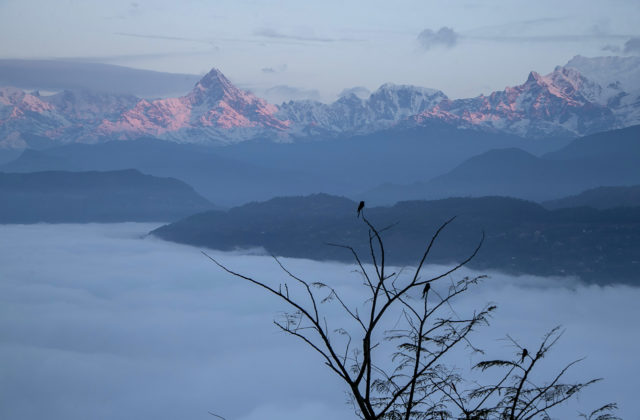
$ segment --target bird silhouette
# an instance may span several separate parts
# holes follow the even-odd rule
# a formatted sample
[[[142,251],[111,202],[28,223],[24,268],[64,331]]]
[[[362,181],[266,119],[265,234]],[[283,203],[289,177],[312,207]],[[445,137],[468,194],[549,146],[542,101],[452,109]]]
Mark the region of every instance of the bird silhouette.
[[[528,350],[525,348],[523,348],[521,362],[522,363],[524,362],[525,358],[528,354]]]
[[[422,297],[425,298],[427,294],[430,289],[430,283],[426,283],[423,290]]]
[[[363,209],[365,205],[365,203],[364,201],[360,201],[357,211],[357,217],[360,217],[360,214]]]

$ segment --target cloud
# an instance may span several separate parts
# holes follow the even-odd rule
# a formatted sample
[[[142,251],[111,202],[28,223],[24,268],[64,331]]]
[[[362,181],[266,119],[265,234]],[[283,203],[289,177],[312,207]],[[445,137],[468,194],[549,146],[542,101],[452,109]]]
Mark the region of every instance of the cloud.
[[[273,29],[268,28],[265,28],[254,31],[254,35],[260,36],[268,38],[279,39],[284,39],[300,41],[326,42],[335,42],[336,40],[331,38],[327,38],[311,36],[304,36],[288,34],[285,34]]]
[[[538,30],[542,27],[568,20],[568,17],[564,17],[553,17],[539,18],[520,20],[509,21],[504,23],[478,27],[467,32],[464,34],[471,37],[478,36],[494,36],[507,35],[515,33],[522,33],[523,31]]]
[[[423,30],[417,37],[419,44],[425,51],[437,47],[453,48],[457,43],[458,39],[458,35],[452,28],[446,27],[441,27],[437,32],[430,29]]]
[[[125,54],[121,54],[93,56],[79,56],[57,57],[45,57],[44,60],[53,60],[79,62],[94,63],[119,63],[145,59],[158,59],[182,57],[186,57],[209,56],[220,51],[218,47],[212,45],[209,49],[198,51],[170,51],[159,53]]]
[[[529,42],[532,43],[582,43],[590,41],[596,41],[609,40],[616,41],[627,36],[614,34],[606,35],[580,34],[559,34],[557,35],[508,35],[484,36],[480,35],[466,36],[466,38],[484,41],[489,41],[515,43]]]
[[[569,20],[570,16],[533,19],[509,22],[504,24],[485,26],[468,31],[463,34],[464,38],[473,40],[514,43],[526,42],[531,43],[569,43],[602,42],[613,42],[628,38],[628,35],[612,32],[610,19],[606,18],[601,19],[590,26],[582,33],[562,33],[561,27],[567,26],[557,24]],[[611,51],[616,46],[606,45],[607,51]]]
[[[370,90],[364,87],[360,86],[355,86],[357,87],[347,88],[343,89],[338,96],[341,97],[353,94],[362,99],[366,99],[370,96],[371,92]]]
[[[109,20],[118,20],[133,19],[138,18],[143,15],[143,10],[138,2],[129,2],[127,6],[117,11],[115,15],[109,15],[104,17],[104,19]]]
[[[293,41],[304,42],[323,43],[344,42],[359,42],[363,40],[352,38],[342,38],[320,37],[314,35],[304,34],[286,34],[271,28],[263,28],[254,31],[253,34],[260,37],[269,38],[273,40]]]
[[[287,64],[282,64],[276,68],[272,67],[265,67],[261,69],[261,72],[266,74],[270,74],[281,73],[286,71],[288,67]]]
[[[280,103],[292,100],[312,100],[319,101],[321,100],[321,96],[318,90],[314,89],[299,88],[287,85],[277,85],[260,92],[260,95],[272,103]]]
[[[613,45],[604,45],[606,46],[602,47],[602,51],[606,51],[615,53],[619,53],[621,49],[620,48],[620,47]]]
[[[279,333],[271,322],[284,307],[258,289],[221,272],[195,248],[164,242],[144,235],[157,225],[128,223],[101,225],[0,225],[0,357],[2,361],[0,418],[41,419],[145,419],[166,420],[180,418],[211,419],[208,410],[229,419],[352,419],[354,415],[345,403],[343,383],[323,365],[323,360],[293,338]],[[455,302],[455,309],[463,314],[492,301],[499,306],[490,328],[482,329],[472,337],[473,343],[486,348],[488,356],[513,352],[501,339],[508,332],[526,346],[534,347],[543,333],[561,323],[567,332],[540,367],[548,374],[558,365],[588,356],[569,376],[581,379],[603,376],[606,380],[587,390],[576,404],[568,404],[555,413],[558,418],[574,419],[576,411],[594,408],[591,404],[618,401],[622,418],[633,418],[640,410],[636,392],[640,387],[640,375],[637,359],[640,332],[622,321],[640,318],[640,288],[621,286],[587,286],[575,280],[493,274],[484,284]],[[291,259],[282,260],[292,273],[313,281],[329,281],[351,302],[361,300],[362,284],[352,265]],[[228,266],[276,285],[286,277],[270,257],[210,251]],[[346,321],[337,306],[327,306],[329,327]],[[467,370],[472,360],[462,357],[459,368]],[[424,276],[441,271],[442,267],[428,266]],[[475,274],[464,270],[459,276]]]
[[[623,52],[627,54],[640,54],[640,37],[634,37],[632,38],[631,38],[625,42]]]
[[[151,39],[165,40],[178,41],[192,42],[205,43],[211,43],[208,41],[203,39],[191,38],[172,36],[159,35],[149,34],[143,34],[123,32],[114,32],[115,35],[138,38]]]

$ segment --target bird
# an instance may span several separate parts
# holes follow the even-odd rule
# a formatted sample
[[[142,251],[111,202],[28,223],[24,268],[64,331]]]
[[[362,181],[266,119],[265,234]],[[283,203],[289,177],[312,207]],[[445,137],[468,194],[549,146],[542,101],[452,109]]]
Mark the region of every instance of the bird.
[[[423,290],[422,297],[425,298],[427,294],[430,289],[430,283],[426,283]]]
[[[525,358],[528,354],[528,350],[525,348],[523,348],[522,355],[521,363],[523,363],[525,359]]]
[[[365,205],[365,203],[364,201],[360,201],[357,211],[357,217],[360,217],[360,214],[363,209]]]

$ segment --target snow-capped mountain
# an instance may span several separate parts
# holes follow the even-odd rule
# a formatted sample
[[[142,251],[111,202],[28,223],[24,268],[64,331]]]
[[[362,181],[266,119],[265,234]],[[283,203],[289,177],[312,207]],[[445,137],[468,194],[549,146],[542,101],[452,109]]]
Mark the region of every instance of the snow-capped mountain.
[[[409,117],[431,108],[448,97],[441,91],[407,85],[384,84],[366,99],[362,99],[354,93],[347,93],[331,104],[325,104],[315,101],[292,101],[282,104],[277,115],[291,122],[292,134],[296,135],[329,133],[338,134],[344,133],[357,134],[370,132],[389,127]]]
[[[96,130],[99,135],[124,139],[150,135],[174,140],[187,141],[195,137],[214,139],[221,142],[244,139],[255,136],[264,131],[282,132],[288,128],[289,122],[274,117],[279,108],[255,96],[236,87],[217,69],[213,69],[199,81],[190,93],[183,97],[160,99],[152,101],[141,100],[131,109],[125,112],[116,121],[104,120]]]
[[[24,148],[37,142],[40,146],[43,142],[49,142],[53,144],[76,141],[92,137],[97,125],[104,120],[117,118],[137,103],[139,99],[132,95],[116,95],[90,92],[86,91],[63,91],[54,95],[42,96],[37,92],[28,93],[20,89],[6,87],[0,89],[0,147],[13,148]]]
[[[640,57],[634,56],[627,57],[613,56],[588,58],[583,56],[577,55],[567,62],[564,67],[568,67],[578,70],[582,75],[604,87],[619,84],[620,88],[630,92],[640,90]]]
[[[603,95],[602,88],[597,84],[585,78],[577,71],[571,68],[557,67],[553,72],[545,76],[531,71],[527,80],[521,85],[494,92],[487,96],[481,95],[472,99],[449,100],[442,101],[433,108],[409,118],[415,125],[423,125],[435,121],[443,121],[463,127],[474,127],[506,132],[525,137],[543,137],[557,135],[567,136],[587,134],[616,127],[616,119],[612,110],[599,102]]]
[[[150,136],[173,141],[212,144],[225,144],[259,138],[280,141],[292,141],[307,137],[322,138],[363,134],[389,129],[426,126],[435,122],[456,127],[502,132],[532,138],[555,136],[578,136],[600,131],[640,124],[640,89],[634,91],[636,77],[640,77],[640,59],[633,57],[608,57],[591,59],[578,56],[545,76],[532,72],[523,84],[473,98],[451,100],[441,91],[407,85],[384,84],[367,97],[347,92],[331,104],[307,100],[287,102],[277,106],[236,87],[217,69],[210,71],[185,96],[153,100],[140,99],[130,95],[116,95],[69,91],[47,96],[11,88],[0,88],[0,147],[11,148],[37,147],[46,143],[83,142],[97,142],[114,139],[124,140]]]
[[[564,67],[576,69],[584,76],[601,86],[600,95],[596,100],[601,104],[605,105],[611,109],[616,117],[618,128],[640,123],[640,57],[624,57],[614,56],[589,58],[578,55],[572,58]]]

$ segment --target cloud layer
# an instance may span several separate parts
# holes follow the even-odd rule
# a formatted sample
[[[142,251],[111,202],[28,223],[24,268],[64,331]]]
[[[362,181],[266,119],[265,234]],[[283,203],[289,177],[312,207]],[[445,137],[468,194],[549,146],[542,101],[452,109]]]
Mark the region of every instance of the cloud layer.
[[[353,415],[345,402],[344,388],[315,355],[298,342],[279,333],[271,322],[283,308],[276,300],[238,280],[223,274],[195,248],[167,243],[143,235],[156,226],[145,224],[115,224],[111,225],[54,225],[0,226],[0,360],[0,418],[51,419],[212,419],[208,411],[236,420],[281,419],[353,419]],[[459,300],[457,308],[465,312],[494,301],[500,308],[490,327],[475,340],[494,354],[513,352],[501,339],[508,332],[531,348],[547,330],[561,323],[567,332],[547,361],[550,368],[583,356],[588,357],[572,374],[576,378],[604,377],[606,381],[585,392],[578,405],[568,406],[557,415],[564,419],[576,418],[576,410],[594,408],[596,404],[617,400],[622,418],[634,418],[640,407],[634,391],[640,387],[640,369],[636,360],[640,331],[623,320],[640,319],[638,288],[585,286],[575,281],[492,274],[483,286]],[[359,299],[360,281],[350,265],[285,259],[288,269],[308,279],[334,283],[350,301]],[[269,257],[213,252],[231,268],[275,282],[283,279],[282,272]],[[328,307],[331,322],[341,322],[337,312]],[[471,361],[463,356],[458,365],[467,369]]]
[[[315,89],[307,89],[284,85],[277,85],[259,92],[261,96],[268,100],[269,102],[278,104],[292,100],[303,100],[308,99],[317,101],[322,100],[319,91]]]
[[[436,31],[429,29],[424,30],[416,37],[421,48],[425,50],[429,50],[438,47],[452,48],[458,43],[458,35],[452,28],[446,27],[442,27]]]

